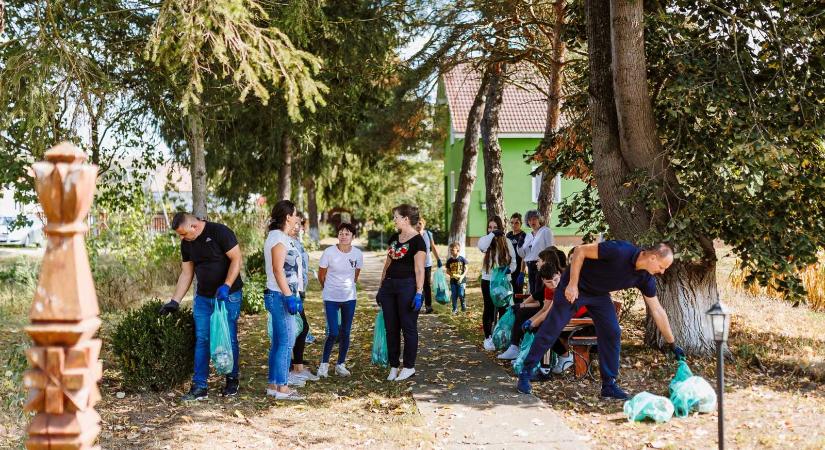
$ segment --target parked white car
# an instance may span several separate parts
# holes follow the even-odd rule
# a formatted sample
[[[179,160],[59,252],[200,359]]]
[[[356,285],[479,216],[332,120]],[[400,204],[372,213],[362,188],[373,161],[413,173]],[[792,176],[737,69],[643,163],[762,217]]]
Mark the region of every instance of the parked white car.
[[[12,224],[16,222],[16,217],[6,217],[0,217],[0,245],[9,245],[36,246],[42,245],[44,238],[42,230],[43,225],[40,219],[36,216],[26,216],[31,223],[30,225],[19,227],[12,229]]]

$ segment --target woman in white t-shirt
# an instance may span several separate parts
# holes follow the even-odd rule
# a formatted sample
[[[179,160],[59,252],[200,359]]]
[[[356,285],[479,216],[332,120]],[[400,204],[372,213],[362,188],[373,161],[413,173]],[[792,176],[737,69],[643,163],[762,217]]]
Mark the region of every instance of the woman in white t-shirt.
[[[349,372],[345,365],[346,357],[350,343],[350,336],[356,305],[356,284],[363,265],[363,254],[359,249],[352,246],[352,242],[355,235],[355,227],[348,223],[342,223],[337,228],[339,244],[325,249],[320,259],[318,277],[323,289],[322,294],[325,310],[327,335],[320,364],[317,373],[318,377],[328,377],[328,364],[333,346],[340,337],[338,360],[335,369],[335,373],[340,376],[350,376]]]
[[[298,293],[302,282],[302,258],[300,252],[290,234],[301,222],[294,204],[286,199],[275,204],[271,213],[269,231],[264,244],[264,256],[267,281],[264,299],[266,308],[272,317],[271,344],[268,361],[269,365],[268,385],[266,391],[267,395],[283,400],[300,400],[304,399],[296,391],[288,387],[288,377],[291,354],[295,336],[295,320],[293,316],[304,308]]]

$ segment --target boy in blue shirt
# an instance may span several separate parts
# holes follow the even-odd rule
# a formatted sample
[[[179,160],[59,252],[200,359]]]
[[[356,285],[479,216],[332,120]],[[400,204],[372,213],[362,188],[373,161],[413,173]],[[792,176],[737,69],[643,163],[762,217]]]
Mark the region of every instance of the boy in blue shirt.
[[[599,367],[602,381],[601,398],[626,400],[629,396],[615,382],[619,367],[620,343],[621,332],[610,292],[636,287],[641,291],[650,314],[672,353],[679,359],[684,358],[684,352],[675,342],[666,313],[657,299],[655,276],[661,274],[673,263],[673,251],[667,244],[661,243],[643,251],[628,241],[606,241],[601,243],[582,245],[575,248],[569,265],[563,274],[554,295],[554,307],[538,330],[519,377],[517,388],[520,392],[529,394],[531,390],[530,380],[533,368],[537,366],[545,352],[552,346],[576,310],[585,305],[594,321],[599,351]]]
[[[452,313],[457,315],[457,305],[460,300],[462,312],[466,311],[465,300],[465,285],[467,269],[467,260],[463,257],[459,255],[460,251],[460,246],[457,242],[453,242],[449,245],[450,257],[446,262],[446,272],[450,279],[450,284],[452,307]]]

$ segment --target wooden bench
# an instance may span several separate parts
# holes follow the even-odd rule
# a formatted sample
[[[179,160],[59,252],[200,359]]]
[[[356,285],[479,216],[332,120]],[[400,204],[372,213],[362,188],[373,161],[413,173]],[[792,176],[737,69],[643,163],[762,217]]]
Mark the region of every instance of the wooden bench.
[[[586,375],[595,380],[591,370],[592,360],[590,353],[597,345],[597,337],[594,335],[578,335],[590,326],[594,326],[592,318],[585,318],[571,319],[563,331],[572,333],[568,337],[567,344],[569,351],[572,352],[574,359],[574,373],[577,378],[581,378]],[[613,303],[616,310],[617,317],[621,317],[622,303],[614,300]],[[544,358],[547,359],[552,351],[550,349]]]

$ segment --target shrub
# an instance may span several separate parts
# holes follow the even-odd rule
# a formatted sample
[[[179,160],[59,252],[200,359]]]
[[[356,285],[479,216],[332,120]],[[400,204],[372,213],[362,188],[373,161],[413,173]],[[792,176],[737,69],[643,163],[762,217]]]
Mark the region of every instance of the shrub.
[[[265,262],[263,252],[261,248],[257,251],[253,252],[247,256],[245,261],[244,268],[246,275],[250,277],[261,274],[265,274],[264,267]]]
[[[265,277],[261,277],[260,275],[255,275],[244,281],[243,298],[241,308],[242,312],[246,314],[255,315],[263,313],[266,311],[264,301],[264,291],[266,284]]]
[[[158,312],[163,303],[159,300],[155,299],[129,312],[117,326],[112,336],[112,347],[127,389],[146,388],[156,391],[167,389],[178,384],[191,376],[193,368],[193,357],[195,341],[193,316],[190,308],[182,308],[177,312],[162,317]]]

